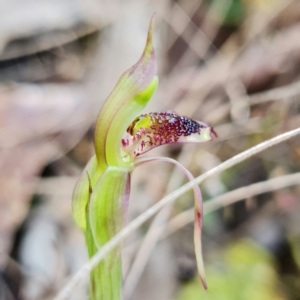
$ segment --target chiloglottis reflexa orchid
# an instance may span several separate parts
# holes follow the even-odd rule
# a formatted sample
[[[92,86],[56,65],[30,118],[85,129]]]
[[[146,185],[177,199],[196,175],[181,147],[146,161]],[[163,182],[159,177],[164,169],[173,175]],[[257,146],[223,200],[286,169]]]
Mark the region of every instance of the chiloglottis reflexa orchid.
[[[153,17],[150,23],[146,45],[143,53],[139,61],[123,74],[101,109],[96,122],[94,139],[95,155],[90,159],[74,189],[72,205],[74,218],[79,227],[84,231],[90,258],[123,227],[130,194],[130,179],[132,171],[139,165],[156,160],[166,161],[173,163],[182,169],[189,180],[194,180],[193,175],[185,168],[175,160],[164,157],[141,157],[144,153],[160,145],[190,142],[195,143],[209,141],[217,136],[213,129],[206,123],[178,115],[174,112],[169,112],[141,114],[158,87],[158,81],[155,54],[153,46]],[[122,286],[122,270],[121,259],[118,248],[112,253],[93,270],[90,277],[90,295],[92,300],[121,300]],[[200,188],[194,187],[195,207],[194,242],[198,270],[203,286],[207,287],[205,277],[202,255],[201,237],[202,225],[202,200]]]

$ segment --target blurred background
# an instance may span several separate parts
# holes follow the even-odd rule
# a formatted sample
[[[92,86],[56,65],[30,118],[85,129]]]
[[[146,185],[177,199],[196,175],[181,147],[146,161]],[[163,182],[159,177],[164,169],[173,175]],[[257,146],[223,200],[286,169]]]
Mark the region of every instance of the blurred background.
[[[165,146],[154,150],[155,154],[175,158],[197,176],[235,155],[267,139],[300,126],[300,1],[286,0],[78,0],[0,0],[0,300],[52,299],[70,278],[87,260],[83,235],[75,225],[71,213],[71,198],[73,187],[83,168],[93,153],[93,124],[100,108],[121,74],[139,58],[142,52],[151,15],[156,12],[155,37],[160,87],[146,111],[172,111],[212,124],[220,138],[204,145]],[[206,181],[201,186],[205,201],[204,254],[209,290],[205,292],[197,276],[193,244],[193,194],[187,193],[135,232],[123,245],[124,269],[124,300],[196,300],[200,299],[221,300],[300,300],[300,139],[296,137],[272,148]],[[163,163],[152,163],[142,167],[134,173],[129,219],[133,219],[164,196],[185,183],[185,177],[170,165]],[[80,286],[70,299],[88,299],[87,286]]]

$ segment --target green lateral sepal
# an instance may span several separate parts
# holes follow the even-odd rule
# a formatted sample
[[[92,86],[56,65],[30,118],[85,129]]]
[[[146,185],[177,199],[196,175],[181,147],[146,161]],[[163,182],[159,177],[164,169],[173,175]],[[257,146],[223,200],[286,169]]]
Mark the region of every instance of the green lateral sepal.
[[[84,231],[86,230],[86,213],[87,205],[90,199],[90,195],[94,185],[96,184],[97,180],[101,176],[101,172],[98,166],[96,156],[94,155],[90,160],[81,175],[75,186],[72,197],[72,210],[75,221],[80,228]]]
[[[113,167],[109,167],[102,175],[96,184],[92,192],[88,210],[88,229],[86,235],[86,240],[90,257],[96,253],[100,247],[107,243],[111,238],[117,234],[123,226],[126,209],[128,205],[130,189],[130,175],[127,169]],[[99,264],[93,271],[91,277],[91,284],[93,296],[90,300],[120,300],[122,289],[122,267],[121,263],[120,250],[118,249],[109,254],[104,261]]]

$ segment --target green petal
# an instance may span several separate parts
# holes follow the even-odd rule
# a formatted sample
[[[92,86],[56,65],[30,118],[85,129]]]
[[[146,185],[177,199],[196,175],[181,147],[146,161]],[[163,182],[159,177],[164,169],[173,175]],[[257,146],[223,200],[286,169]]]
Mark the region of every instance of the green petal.
[[[157,88],[158,84],[158,79],[156,76],[149,87],[130,101],[117,113],[115,118],[115,122],[112,122],[111,126],[109,129],[109,133],[107,137],[107,145],[106,154],[108,165],[126,167],[128,167],[128,161],[124,160],[121,154],[121,148],[122,138],[128,127],[137,115],[139,115],[142,111],[151,98]]]
[[[193,188],[194,192],[195,208],[194,233],[194,239],[195,253],[197,265],[198,273],[201,281],[204,288],[207,289],[207,285],[206,283],[204,266],[202,252],[202,246],[201,237],[202,235],[203,203],[201,191],[199,186],[194,186]],[[143,157],[135,160],[134,168],[147,162],[156,161],[163,161],[172,163],[179,167],[183,171],[187,177],[189,181],[193,181],[195,179],[191,172],[185,168],[185,167],[175,160],[170,158],[164,157]]]
[[[98,167],[97,162],[96,156],[93,156],[85,168],[76,184],[73,192],[72,201],[72,208],[73,216],[77,224],[82,230],[86,231],[86,210],[90,197],[91,191],[97,180],[101,176],[101,172]]]
[[[145,107],[155,91],[158,83],[156,76],[157,69],[153,44],[153,23],[154,19],[152,18],[149,28],[147,41],[144,51],[140,60],[122,75],[114,89],[106,101],[101,110],[97,119],[95,130],[95,142],[96,154],[101,170],[105,170],[109,165],[114,166],[125,166],[121,156],[121,144],[122,136],[135,117],[140,114],[141,110]]]
[[[90,257],[94,255],[100,247],[107,243],[123,226],[124,222],[124,217],[125,207],[128,202],[130,187],[130,175],[127,169],[113,167],[108,167],[96,184],[92,192],[88,210],[88,216],[87,243]],[[96,267],[91,276],[93,299],[100,299],[119,300],[121,293],[122,274],[121,261],[118,248],[106,257],[107,258]]]

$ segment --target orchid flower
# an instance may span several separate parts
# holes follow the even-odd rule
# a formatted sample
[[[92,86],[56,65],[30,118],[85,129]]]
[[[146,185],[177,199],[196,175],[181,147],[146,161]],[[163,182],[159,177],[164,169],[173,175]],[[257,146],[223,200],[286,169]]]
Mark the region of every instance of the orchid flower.
[[[174,112],[152,113],[140,115],[158,87],[157,67],[153,45],[153,16],[149,28],[145,49],[139,61],[123,74],[101,109],[96,122],[94,140],[95,154],[88,163],[74,189],[72,205],[74,218],[78,226],[84,231],[89,255],[91,257],[121,229],[124,224],[130,195],[130,179],[132,171],[141,164],[156,160],[171,162],[180,167],[184,172],[189,180],[194,180],[193,175],[175,160],[163,157],[141,157],[141,155],[155,147],[166,144],[190,142],[195,143],[209,141],[216,137],[216,133],[208,124],[178,115]],[[112,253],[92,271],[90,278],[90,295],[92,300],[116,300],[121,299],[122,287],[122,268],[121,259],[118,248]],[[195,186],[194,190],[195,202],[195,221],[194,240],[198,271],[204,287],[207,288],[202,257],[201,235],[202,227],[202,200],[200,188]]]

